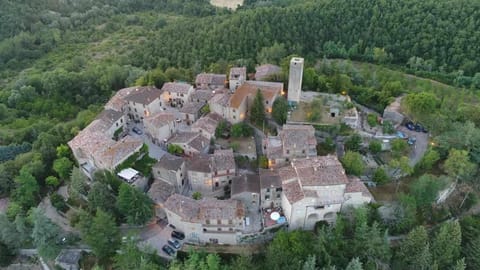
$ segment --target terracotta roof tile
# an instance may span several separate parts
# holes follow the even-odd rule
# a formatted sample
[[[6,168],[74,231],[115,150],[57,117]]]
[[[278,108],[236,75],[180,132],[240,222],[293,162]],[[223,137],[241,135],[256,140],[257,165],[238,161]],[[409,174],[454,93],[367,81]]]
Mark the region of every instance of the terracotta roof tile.
[[[124,100],[147,105],[158,99],[159,99],[163,91],[153,86],[147,86],[143,87],[137,87],[126,96],[125,95]]]
[[[201,73],[196,76],[195,84],[203,84],[220,85],[224,85],[226,80],[226,75],[224,74],[217,74],[205,73]]]
[[[144,123],[145,125],[149,125],[153,127],[157,127],[158,128],[167,125],[176,120],[175,114],[171,112],[161,112],[152,115],[148,117],[144,118]]]
[[[175,193],[175,187],[171,184],[161,180],[155,180],[148,191],[147,194],[155,203],[160,204],[165,202],[171,195]]]
[[[282,186],[282,182],[277,170],[265,169],[259,169],[259,174],[260,186],[262,189],[276,187],[280,187]]]
[[[190,89],[194,87],[193,86],[187,83],[179,82],[168,82],[163,85],[162,90],[165,91],[172,93],[178,93],[187,94]]]
[[[372,198],[373,200],[373,196],[365,185],[359,178],[355,177],[349,177],[345,192],[348,193],[354,193],[361,192],[363,196]]]
[[[254,81],[247,81],[241,85],[235,92],[232,96],[230,100],[230,106],[234,108],[238,108],[245,99],[246,98],[251,95],[252,99],[256,94],[258,90],[260,90],[265,100],[271,101],[275,96],[280,96],[283,89],[283,84],[281,83],[268,82]]]

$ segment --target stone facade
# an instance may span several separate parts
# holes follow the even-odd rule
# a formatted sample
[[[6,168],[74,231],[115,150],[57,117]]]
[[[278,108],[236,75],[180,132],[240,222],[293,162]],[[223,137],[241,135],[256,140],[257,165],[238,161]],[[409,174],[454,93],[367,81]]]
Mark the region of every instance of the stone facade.
[[[288,102],[292,104],[296,104],[301,101],[300,100],[302,85],[303,69],[304,63],[304,59],[302,58],[292,58],[290,62],[289,78],[288,91]]]

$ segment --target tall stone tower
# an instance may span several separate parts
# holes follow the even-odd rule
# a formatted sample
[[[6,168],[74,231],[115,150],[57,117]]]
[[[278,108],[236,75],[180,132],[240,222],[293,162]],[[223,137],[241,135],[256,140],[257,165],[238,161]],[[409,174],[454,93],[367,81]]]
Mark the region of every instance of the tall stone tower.
[[[303,73],[304,59],[302,58],[292,58],[290,64],[289,74],[288,95],[288,102],[290,105],[294,105],[298,103],[300,100]]]

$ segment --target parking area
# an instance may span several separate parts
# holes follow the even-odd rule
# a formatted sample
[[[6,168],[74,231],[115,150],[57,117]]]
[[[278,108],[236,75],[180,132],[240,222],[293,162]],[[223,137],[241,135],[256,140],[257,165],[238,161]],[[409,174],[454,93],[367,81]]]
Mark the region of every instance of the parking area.
[[[413,166],[418,163],[423,156],[426,151],[428,147],[429,141],[429,133],[426,133],[414,131],[410,130],[404,126],[398,126],[397,130],[402,132],[408,136],[409,138],[411,137],[415,137],[416,141],[414,145],[412,145],[412,151],[409,158],[410,158],[410,166]]]
[[[170,260],[172,257],[165,253],[162,249],[163,245],[168,245],[167,240],[172,239],[171,234],[174,229],[170,227],[165,223],[160,225],[158,224],[151,225],[140,233],[140,237],[141,241],[138,244],[139,246],[144,247],[149,246],[155,250],[156,250],[157,254],[162,257]],[[176,239],[178,241],[183,245],[183,241]]]

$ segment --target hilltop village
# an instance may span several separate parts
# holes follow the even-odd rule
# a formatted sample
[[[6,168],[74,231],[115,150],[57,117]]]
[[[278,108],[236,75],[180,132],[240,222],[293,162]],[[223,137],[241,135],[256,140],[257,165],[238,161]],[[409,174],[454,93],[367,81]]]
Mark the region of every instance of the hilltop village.
[[[374,199],[364,184],[356,177],[347,175],[336,155],[317,156],[317,141],[313,125],[290,123],[277,127],[277,134],[265,129],[266,123],[271,118],[272,106],[277,98],[287,98],[289,107],[294,108],[300,102],[304,59],[292,58],[290,64],[288,93],[285,92],[283,83],[262,81],[279,71],[279,67],[269,65],[259,66],[253,80],[247,74],[245,67],[231,67],[228,77],[223,74],[198,74],[194,86],[184,82],[168,82],[160,89],[153,87],[132,87],[119,90],[105,105],[102,113],[73,139],[68,143],[83,173],[91,179],[96,170],[114,171],[121,179],[147,193],[155,203],[157,219],[168,224],[184,235],[184,241],[193,244],[240,244],[270,239],[279,228],[312,230],[318,221],[333,223],[338,212],[347,207],[370,203]],[[254,125],[251,116],[257,96],[261,96],[266,119],[262,125]],[[128,166],[133,162],[145,156],[154,161],[149,172],[141,172]],[[250,131],[249,135],[237,140],[230,135],[234,128]],[[258,168],[242,164],[258,163],[259,159],[266,159],[266,164]]]

